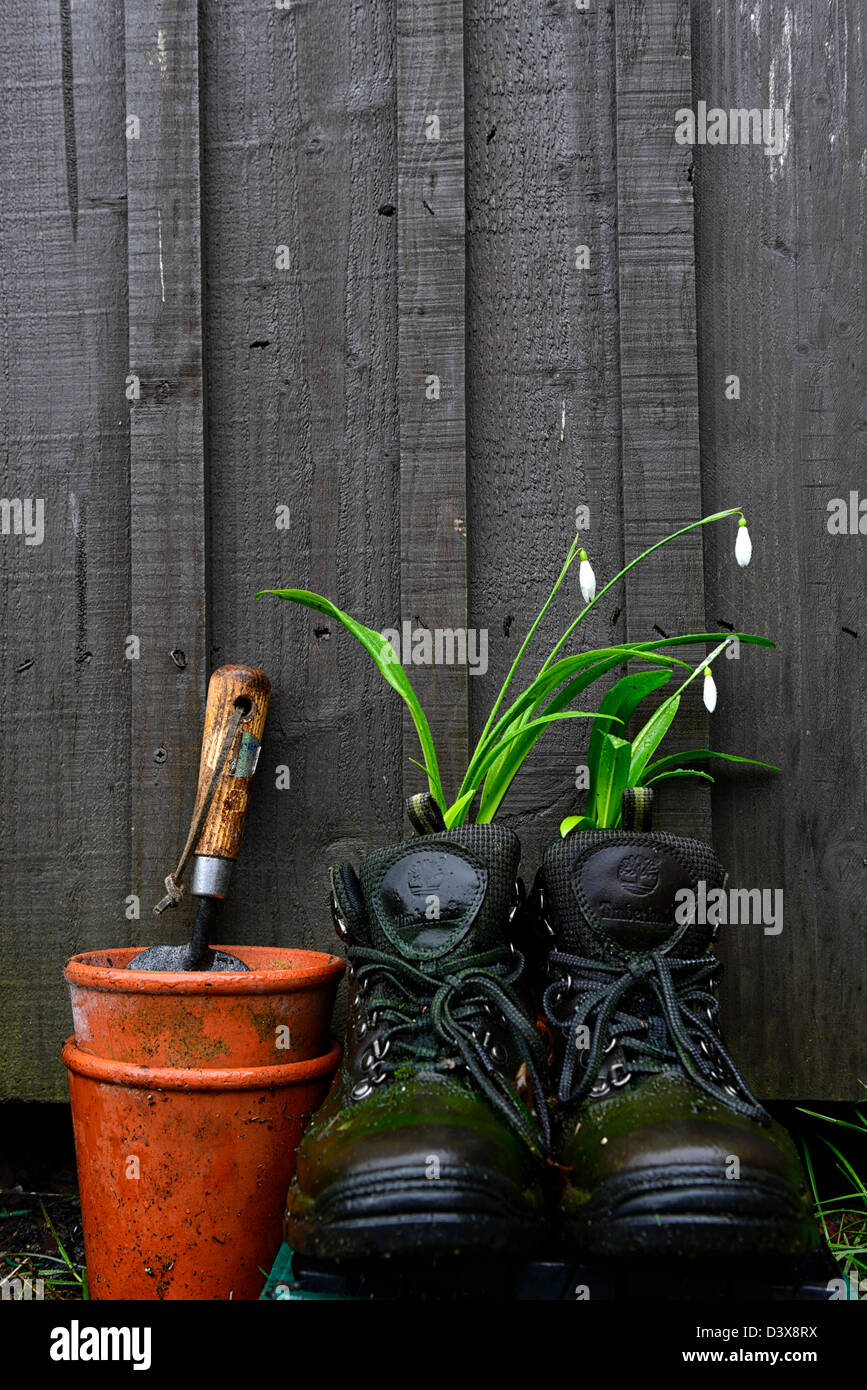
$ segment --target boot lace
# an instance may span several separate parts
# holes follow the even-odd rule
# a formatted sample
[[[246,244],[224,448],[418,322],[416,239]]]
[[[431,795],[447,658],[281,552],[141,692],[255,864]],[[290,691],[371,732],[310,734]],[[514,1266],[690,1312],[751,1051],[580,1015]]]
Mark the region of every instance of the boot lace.
[[[367,946],[351,946],[346,953],[357,983],[356,1005],[365,998],[365,1017],[358,1028],[359,1036],[374,1031],[361,1062],[368,1079],[354,1089],[360,1097],[406,1062],[424,1064],[437,1071],[450,1072],[463,1064],[487,1099],[535,1151],[546,1149],[550,1140],[549,1118],[541,1078],[546,1046],[512,987],[524,969],[524,957],[513,947],[449,958],[445,963],[414,964],[403,957]],[[533,1116],[498,1068],[507,1060],[502,1046],[492,1041],[487,1024],[493,1022],[508,1037],[519,1065],[525,1069],[537,1111]]]
[[[746,1116],[769,1124],[770,1117],[753,1095],[720,1038],[717,1022],[718,1002],[707,986],[719,963],[711,957],[677,958],[656,950],[624,966],[552,950],[548,968],[559,976],[545,991],[543,1004],[547,1020],[566,1037],[558,1095],[562,1103],[572,1103],[625,1085],[636,1074],[659,1074],[678,1064],[706,1094]],[[598,1080],[607,1058],[618,1047],[623,1061],[612,1061],[605,1083]],[[624,1006],[636,1001],[643,1015]],[[563,1007],[568,996],[570,1005],[567,1013]],[[589,1034],[589,1046],[580,1045]]]

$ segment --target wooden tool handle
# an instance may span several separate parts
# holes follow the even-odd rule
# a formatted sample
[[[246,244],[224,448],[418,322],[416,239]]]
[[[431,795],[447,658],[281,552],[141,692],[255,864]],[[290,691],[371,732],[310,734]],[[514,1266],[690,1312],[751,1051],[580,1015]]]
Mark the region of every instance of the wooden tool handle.
[[[226,665],[214,671],[209,682],[196,803],[196,812],[203,802],[228,734],[240,710],[244,716],[233,738],[231,748],[206,819],[194,850],[195,855],[235,860],[239,852],[270,695],[270,682],[262,670],[236,665]]]

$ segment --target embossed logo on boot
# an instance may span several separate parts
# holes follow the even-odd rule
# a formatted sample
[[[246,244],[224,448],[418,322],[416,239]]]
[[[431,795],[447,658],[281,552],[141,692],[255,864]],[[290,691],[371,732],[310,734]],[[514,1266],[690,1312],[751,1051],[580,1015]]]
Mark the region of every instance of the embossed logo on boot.
[[[390,867],[383,878],[378,896],[379,918],[384,931],[403,954],[413,957],[438,956],[453,948],[468,932],[484,898],[487,885],[487,872],[485,868],[444,849],[433,848],[405,853]]]
[[[573,887],[580,904],[613,941],[629,950],[651,949],[667,940],[678,928],[675,912],[677,890],[690,883],[690,876],[675,858],[656,845],[624,843],[592,852],[577,868],[573,880]]]
[[[655,890],[658,885],[660,874],[660,856],[657,848],[651,847],[650,854],[644,853],[629,854],[619,863],[616,876],[627,893],[644,898]]]

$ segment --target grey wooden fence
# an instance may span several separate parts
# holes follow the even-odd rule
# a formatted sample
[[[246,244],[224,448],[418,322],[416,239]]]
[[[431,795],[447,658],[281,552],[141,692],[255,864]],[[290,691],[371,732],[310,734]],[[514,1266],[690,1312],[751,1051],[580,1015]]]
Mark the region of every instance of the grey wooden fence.
[[[187,828],[208,669],[229,659],[262,664],[275,687],[258,788],[222,939],[331,946],[325,866],[402,834],[402,795],[418,786],[414,742],[397,699],[336,624],[253,595],[278,584],[316,588],[375,627],[469,627],[487,632],[489,670],[413,667],[451,783],[573,535],[577,507],[590,509],[585,542],[602,577],[674,525],[735,503],[747,510],[757,553],[748,571],[733,565],[733,526],[672,546],[599,610],[589,640],[731,626],[772,635],[780,650],[724,664],[714,719],[692,701],[679,736],[781,764],[779,778],[720,772],[712,795],[669,783],[659,824],[714,837],[737,885],[785,890],[783,931],[733,927],[725,940],[727,1033],[761,1094],[857,1097],[867,1079],[863,1015],[867,959],[864,686],[864,392],[865,84],[860,0],[768,0],[691,8],[687,0],[464,0],[232,0],[103,0],[99,3],[9,1],[4,11],[0,215],[2,515],[2,1095],[49,1099],[65,1094],[58,1047],[70,1028],[61,965],[76,950],[183,936],[186,918],[156,921],[149,911]],[[583,738],[576,725],[545,738],[504,810],[523,835],[527,869],[575,801]],[[768,143],[678,143],[678,111],[710,108],[781,111]],[[846,499],[847,524],[833,527],[833,499]]]

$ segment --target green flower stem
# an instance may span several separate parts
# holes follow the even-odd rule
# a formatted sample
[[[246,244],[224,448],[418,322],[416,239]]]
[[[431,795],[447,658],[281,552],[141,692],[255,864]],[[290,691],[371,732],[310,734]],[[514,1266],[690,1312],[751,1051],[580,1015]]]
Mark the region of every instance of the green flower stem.
[[[741,508],[735,507],[719,513],[709,515],[678,530],[653,545],[632,560],[599,591],[593,600],[585,606],[552,650],[540,671],[540,675],[547,667],[585,616],[613,586],[633,568],[655,551],[676,538],[692,530],[715,521],[721,520],[733,515],[742,515]]]

